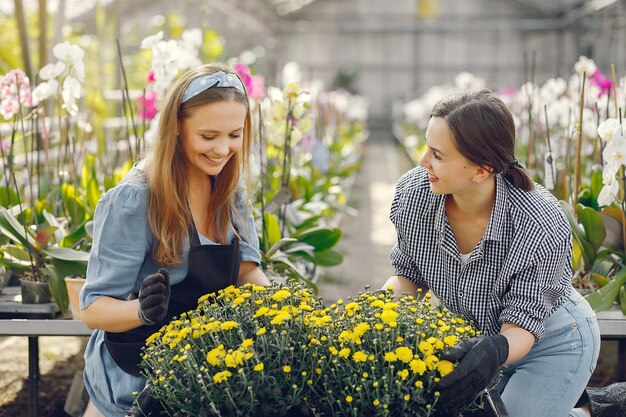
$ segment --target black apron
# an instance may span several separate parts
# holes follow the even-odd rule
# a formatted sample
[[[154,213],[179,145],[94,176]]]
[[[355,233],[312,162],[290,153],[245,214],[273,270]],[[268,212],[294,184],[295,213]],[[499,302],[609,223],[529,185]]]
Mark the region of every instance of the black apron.
[[[199,298],[206,294],[215,292],[235,284],[239,274],[240,260],[239,242],[237,238],[233,239],[230,245],[201,245],[199,239],[197,231],[192,221],[189,232],[190,240],[190,246],[188,272],[185,278],[179,283],[171,286],[171,293],[166,316],[162,321],[149,326],[145,325],[121,333],[105,332],[105,342],[111,356],[117,365],[126,372],[135,376],[140,376],[140,370],[138,366],[141,361],[141,350],[147,338],[172,320],[175,316],[179,316],[183,313],[197,308]]]

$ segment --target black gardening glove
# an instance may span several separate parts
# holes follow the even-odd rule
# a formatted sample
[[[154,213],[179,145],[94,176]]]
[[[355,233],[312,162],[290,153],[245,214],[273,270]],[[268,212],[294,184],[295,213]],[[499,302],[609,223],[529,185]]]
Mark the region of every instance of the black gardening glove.
[[[165,268],[160,268],[157,273],[147,276],[142,283],[138,297],[140,305],[138,316],[142,323],[146,325],[152,325],[164,319],[166,314],[171,292],[169,274]]]
[[[152,394],[154,386],[150,380],[145,387],[138,395],[134,401],[129,411],[127,412],[126,417],[147,417],[160,416],[163,409],[160,403]]]
[[[437,415],[442,416],[456,416],[458,412],[470,403],[484,389],[491,383],[497,374],[499,367],[508,359],[509,347],[508,342],[505,336],[499,334],[494,336],[485,336],[469,339],[453,347],[441,356],[441,360],[447,360],[451,362],[459,362],[454,371],[440,380],[437,389],[441,395],[437,404]]]

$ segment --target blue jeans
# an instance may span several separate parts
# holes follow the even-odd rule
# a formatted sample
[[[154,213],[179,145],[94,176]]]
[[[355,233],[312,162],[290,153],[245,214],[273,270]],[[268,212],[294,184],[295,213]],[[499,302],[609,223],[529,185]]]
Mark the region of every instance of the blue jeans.
[[[595,368],[600,348],[600,336],[596,316],[586,300],[577,291],[573,290],[570,298],[545,321],[545,335],[531,349],[525,357],[511,364],[502,367],[503,375],[496,385],[510,417],[561,417],[574,416],[571,411],[587,384]]]

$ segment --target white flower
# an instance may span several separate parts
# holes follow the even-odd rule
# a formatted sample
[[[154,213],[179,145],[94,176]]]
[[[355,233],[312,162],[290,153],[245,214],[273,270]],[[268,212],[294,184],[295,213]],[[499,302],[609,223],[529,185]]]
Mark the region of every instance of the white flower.
[[[75,101],[81,97],[82,87],[79,81],[75,77],[67,76],[63,83],[61,94],[64,103],[61,107],[65,109],[72,115],[76,115],[78,111],[78,108]]]
[[[477,77],[469,72],[461,72],[455,77],[454,81],[456,87],[464,91],[478,89],[482,89],[485,85],[485,81],[481,78]]]
[[[39,72],[39,76],[42,80],[46,81],[58,77],[65,69],[65,64],[59,60],[58,62],[54,64],[52,63],[48,64],[41,68]]]
[[[291,61],[291,62],[286,63],[283,69],[282,80],[284,87],[291,83],[300,84],[302,79],[302,75],[299,64],[295,62]]]
[[[619,197],[617,197],[619,190],[619,182],[613,177],[613,181],[609,183],[605,183],[603,187],[598,196],[597,201],[599,206],[608,206]]]
[[[191,46],[197,49],[202,45],[202,32],[199,28],[189,29],[184,31],[181,36],[182,42]]]
[[[608,164],[622,165],[626,166],[626,139],[622,137],[618,138],[614,138],[611,142],[608,143],[603,152],[603,157],[605,164],[610,165]]]
[[[597,69],[596,65],[594,61],[584,56],[580,56],[578,62],[574,65],[574,69],[578,74],[582,75],[583,73],[587,76],[592,75]]]
[[[283,100],[283,95],[282,91],[278,88],[274,86],[269,86],[267,89],[267,95],[269,99],[273,102],[278,101],[282,102]]]
[[[155,47],[163,38],[163,31],[159,31],[157,34],[144,38],[141,43],[141,47],[142,49],[151,48]]]
[[[297,103],[293,106],[292,111],[292,115],[295,119],[299,119],[304,115],[305,109],[304,105],[301,103]]]
[[[43,82],[38,85],[32,92],[32,97],[33,105],[36,106],[42,101],[48,98],[57,91],[58,87],[58,81],[55,79],[50,79],[49,81]]]
[[[66,62],[70,62],[74,63],[77,61],[82,61],[84,57],[84,51],[79,46],[71,44],[68,42],[63,42],[54,46],[53,51],[54,56],[60,60]]]
[[[622,137],[622,128],[618,119],[612,118],[608,118],[600,123],[597,129],[597,132],[601,139],[609,143],[614,137]]]

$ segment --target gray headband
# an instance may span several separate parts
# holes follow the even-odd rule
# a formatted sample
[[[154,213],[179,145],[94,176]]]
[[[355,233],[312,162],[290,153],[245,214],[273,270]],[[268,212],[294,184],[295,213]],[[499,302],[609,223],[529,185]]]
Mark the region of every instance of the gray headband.
[[[184,103],[193,97],[206,90],[213,87],[234,87],[245,95],[245,90],[239,78],[234,73],[227,74],[222,71],[219,71],[211,74],[197,77],[192,80],[187,87],[181,99],[181,104]]]

